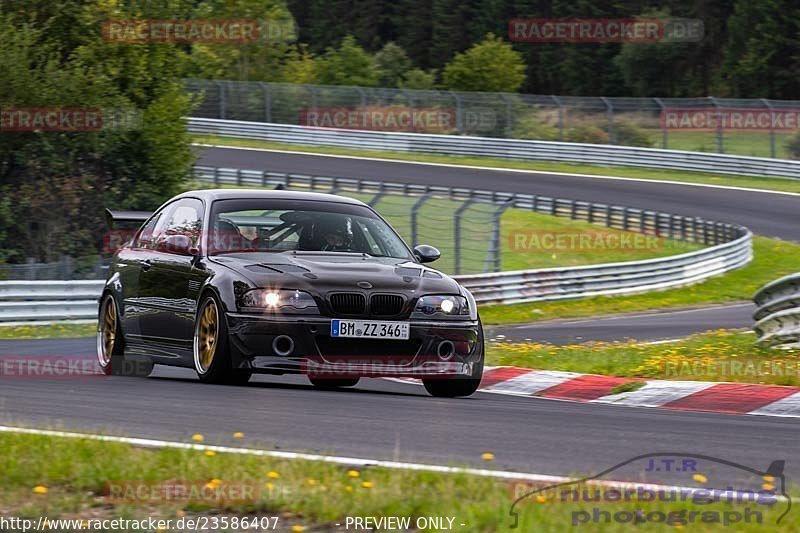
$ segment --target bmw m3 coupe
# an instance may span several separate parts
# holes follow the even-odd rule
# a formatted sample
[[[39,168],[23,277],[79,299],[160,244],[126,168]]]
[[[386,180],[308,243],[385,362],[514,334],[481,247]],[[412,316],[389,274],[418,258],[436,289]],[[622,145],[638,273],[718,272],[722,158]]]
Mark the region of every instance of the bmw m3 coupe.
[[[425,265],[439,258],[438,250],[424,244],[411,249],[376,211],[360,201],[336,195],[289,191],[215,189],[186,192],[168,201],[154,213],[107,212],[112,221],[136,220],[144,223],[114,256],[99,304],[97,347],[99,364],[107,374],[149,375],[154,363],[193,368],[202,383],[245,384],[254,373],[306,375],[320,389],[353,386],[363,377],[419,377],[430,394],[443,397],[467,396],[478,390],[484,367],[484,335],[473,296],[452,278]]]

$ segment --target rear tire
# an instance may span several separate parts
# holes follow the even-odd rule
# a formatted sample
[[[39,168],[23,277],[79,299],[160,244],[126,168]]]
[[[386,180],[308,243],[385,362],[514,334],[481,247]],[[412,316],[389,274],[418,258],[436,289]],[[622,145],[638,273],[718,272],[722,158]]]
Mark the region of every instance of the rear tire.
[[[230,356],[228,333],[226,320],[220,303],[213,294],[206,294],[200,300],[195,321],[195,329],[193,339],[193,356],[195,369],[199,379],[202,383],[216,384],[243,385],[247,383],[252,376],[252,372],[248,370],[233,369]]]
[[[447,398],[471,396],[479,389],[483,373],[485,356],[484,353],[484,338],[482,326],[479,318],[479,327],[477,344],[477,348],[480,352],[480,357],[479,361],[473,364],[472,374],[468,377],[461,377],[437,379],[423,379],[423,384],[426,390],[431,396]]]
[[[360,378],[344,378],[338,379],[316,378],[309,377],[308,379],[314,387],[323,390],[333,390],[339,388],[350,387],[354,386],[359,382]]]
[[[102,372],[107,375],[134,377],[148,377],[152,371],[153,363],[149,360],[125,360],[124,355],[124,347],[125,341],[121,326],[119,308],[112,294],[108,293],[103,298],[99,310],[97,336],[97,350],[98,362]]]

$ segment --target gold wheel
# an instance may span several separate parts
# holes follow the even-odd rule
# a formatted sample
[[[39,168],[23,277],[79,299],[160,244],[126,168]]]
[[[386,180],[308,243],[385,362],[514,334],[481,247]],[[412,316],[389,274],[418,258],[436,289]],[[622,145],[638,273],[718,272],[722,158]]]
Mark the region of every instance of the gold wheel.
[[[112,298],[110,296],[106,298],[103,313],[102,320],[100,324],[100,350],[101,364],[105,367],[110,363],[116,337],[117,323],[117,316],[116,307]]]
[[[206,303],[199,317],[196,336],[197,342],[197,355],[199,366],[202,372],[207,372],[211,366],[215,355],[218,342],[219,324],[219,319],[216,305],[213,299],[209,298]]]

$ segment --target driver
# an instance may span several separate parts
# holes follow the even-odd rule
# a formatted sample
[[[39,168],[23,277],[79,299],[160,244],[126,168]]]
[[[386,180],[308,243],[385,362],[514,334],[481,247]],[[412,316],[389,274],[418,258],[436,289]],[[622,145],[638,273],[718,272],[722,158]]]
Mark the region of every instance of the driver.
[[[353,233],[350,219],[345,217],[332,217],[327,219],[321,220],[317,223],[317,228],[321,237],[320,242],[320,251],[350,251],[353,240]]]

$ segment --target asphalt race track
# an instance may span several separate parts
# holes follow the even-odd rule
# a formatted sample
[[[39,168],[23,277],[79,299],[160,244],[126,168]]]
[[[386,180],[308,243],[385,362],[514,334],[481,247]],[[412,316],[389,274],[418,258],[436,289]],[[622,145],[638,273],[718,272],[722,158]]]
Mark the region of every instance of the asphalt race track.
[[[198,383],[192,371],[158,366],[152,378],[86,377],[75,379],[33,378],[3,378],[0,387],[0,423],[187,441],[193,433],[204,433],[209,444],[233,444],[230,434],[239,430],[248,436],[240,445],[430,463],[485,466],[479,456],[488,450],[497,456],[493,468],[544,474],[575,475],[604,469],[639,454],[661,452],[705,454],[763,469],[774,459],[787,459],[787,478],[794,484],[800,475],[798,433],[800,425],[796,419],[699,413],[566,402],[479,393],[468,399],[433,399],[420,386],[380,380],[365,380],[353,390],[329,392],[312,389],[303,377],[258,377],[247,387],[205,386]],[[744,224],[759,234],[800,241],[800,197],[679,185],[433,166],[216,148],[203,151],[201,163],[218,166],[447,185],[522,192],[627,205]],[[509,338],[548,340],[558,343],[607,338],[667,339],[707,328],[749,326],[751,307],[740,304],[685,312],[545,323],[530,326],[498,328],[491,331]],[[89,339],[0,342],[0,355],[52,355],[89,356],[94,353],[94,341]],[[664,479],[678,484],[683,479]]]
[[[485,466],[479,456],[489,450],[497,456],[493,468],[542,474],[577,475],[604,469],[640,454],[659,452],[706,454],[764,470],[773,459],[787,459],[787,479],[797,479],[800,469],[791,459],[798,457],[798,421],[782,418],[710,414],[586,404],[479,393],[468,399],[433,399],[419,386],[376,379],[364,380],[356,389],[331,392],[314,390],[303,377],[257,377],[246,387],[211,386],[198,383],[192,370],[158,366],[151,378],[100,377],[40,378],[4,378],[0,390],[0,424],[187,441],[195,432],[204,434],[206,444],[232,445],[426,463]],[[93,355],[94,339],[0,342],[0,353],[22,355]],[[666,484],[688,481],[675,472],[675,477],[664,477]],[[248,438],[234,442],[230,435],[240,430]]]

